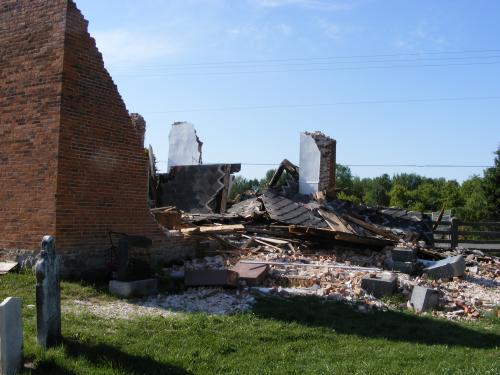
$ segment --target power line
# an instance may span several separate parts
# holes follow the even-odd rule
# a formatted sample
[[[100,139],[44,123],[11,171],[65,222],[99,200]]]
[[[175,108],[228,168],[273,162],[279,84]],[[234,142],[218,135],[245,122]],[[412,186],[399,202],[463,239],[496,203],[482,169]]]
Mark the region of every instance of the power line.
[[[499,53],[500,49],[482,49],[478,50],[462,50],[434,52],[397,53],[391,54],[370,54],[352,55],[330,56],[326,56],[302,58],[295,58],[287,57],[289,58],[266,59],[242,60],[210,61],[195,63],[176,63],[164,64],[150,67],[175,67],[196,66],[225,65],[263,63],[281,62],[302,61],[310,61],[327,60],[344,59],[367,58],[401,57],[408,56],[442,55],[467,54]],[[127,65],[120,65],[125,67]],[[114,65],[118,67],[119,65]]]
[[[347,61],[329,61],[321,62],[317,61],[311,62],[299,62],[277,63],[264,63],[266,62],[245,64],[245,68],[273,67],[288,66],[298,66],[321,65],[357,64],[378,63],[401,63],[425,61],[439,61],[474,60],[495,59],[500,57],[500,55],[488,55],[486,56],[472,56],[450,57],[437,57],[439,58],[431,57],[423,58],[379,60],[369,60]],[[179,69],[183,70],[190,69],[190,70],[197,69],[199,70],[204,69],[226,69],[235,67],[240,64],[209,65],[200,65],[196,64],[191,66],[142,66],[139,68],[148,70],[157,69]]]
[[[477,97],[452,97],[430,98],[397,99],[393,100],[373,100],[351,101],[343,101],[327,103],[292,104],[255,105],[251,106],[218,107],[206,108],[180,109],[171,109],[166,111],[156,112],[144,112],[150,114],[164,114],[172,112],[192,112],[215,111],[248,110],[264,110],[269,109],[292,108],[325,107],[330,107],[344,105],[366,105],[389,104],[425,103],[434,102],[474,101],[489,100],[499,100],[500,96],[479,96]]]
[[[396,168],[403,167],[428,168],[490,168],[493,166],[485,165],[462,165],[440,164],[342,164],[343,166],[352,167],[392,167]],[[243,166],[279,166],[279,163],[234,163],[236,164],[240,164]],[[168,161],[157,161],[157,163],[168,163]],[[208,164],[219,164],[217,163],[205,163]]]
[[[276,70],[236,71],[209,72],[199,73],[186,73],[182,72],[180,73],[150,74],[117,74],[114,76],[129,77],[136,77],[151,78],[167,76],[198,76],[221,75],[259,74],[278,73],[308,72],[333,71],[364,70],[369,70],[411,68],[443,67],[460,66],[492,65],[500,64],[500,61],[494,61],[490,62],[460,63],[432,64],[404,65],[371,66],[348,67],[328,68],[304,69]]]

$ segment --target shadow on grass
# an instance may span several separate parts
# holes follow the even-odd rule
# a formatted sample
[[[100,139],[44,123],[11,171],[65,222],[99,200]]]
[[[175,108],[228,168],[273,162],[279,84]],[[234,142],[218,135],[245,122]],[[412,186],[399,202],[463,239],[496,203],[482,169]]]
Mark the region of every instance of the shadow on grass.
[[[47,360],[40,363],[37,368],[31,371],[26,370],[22,373],[36,375],[40,374],[69,375],[76,375],[76,373],[68,369],[62,367],[57,363],[53,360]]]
[[[64,339],[64,346],[66,350],[66,354],[70,359],[82,358],[89,362],[94,366],[95,371],[99,371],[99,368],[108,369],[119,369],[125,373],[130,374],[156,374],[187,375],[191,373],[180,367],[160,362],[148,357],[129,354],[109,345],[104,344],[92,345],[72,340]],[[41,364],[32,374],[66,374],[70,375],[75,373],[70,370],[62,368],[54,362],[46,362]]]
[[[348,305],[341,303],[325,302],[316,297],[296,297],[291,299],[271,298],[263,298],[259,299],[253,310],[258,317],[296,323],[313,327],[323,327],[335,330],[337,333],[353,335],[369,338],[381,338],[393,341],[416,343],[431,345],[435,344],[476,348],[495,348],[500,346],[500,335],[481,332],[455,323],[395,311],[363,313],[358,312]]]

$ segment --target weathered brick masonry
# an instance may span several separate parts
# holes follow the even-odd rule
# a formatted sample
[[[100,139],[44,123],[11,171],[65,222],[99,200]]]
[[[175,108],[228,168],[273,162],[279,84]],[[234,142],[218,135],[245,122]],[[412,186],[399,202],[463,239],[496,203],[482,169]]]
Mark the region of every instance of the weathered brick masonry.
[[[113,231],[144,235],[154,239],[152,253],[156,258],[173,257],[182,252],[192,250],[193,244],[182,238],[167,238],[150,215],[147,205],[147,161],[143,146],[145,123],[135,115],[131,118],[113,81],[104,66],[102,57],[87,30],[87,23],[72,0],[0,0],[0,250],[5,255],[15,249],[34,251],[39,249],[39,242],[44,234],[55,234],[58,252],[62,253],[66,269],[98,269],[104,265],[104,251],[110,245],[106,233]]]

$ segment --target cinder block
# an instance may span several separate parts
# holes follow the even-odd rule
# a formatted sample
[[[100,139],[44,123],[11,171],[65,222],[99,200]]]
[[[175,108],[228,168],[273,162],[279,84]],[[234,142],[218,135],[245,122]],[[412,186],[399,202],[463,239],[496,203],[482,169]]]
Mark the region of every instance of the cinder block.
[[[410,301],[414,308],[418,312],[432,310],[438,305],[439,297],[439,292],[436,290],[420,286],[414,286],[411,297]]]
[[[436,262],[432,265],[428,267],[423,270],[430,278],[439,279],[448,279],[464,275],[465,271],[465,259],[460,255],[458,256],[450,257]]]
[[[367,275],[362,279],[361,284],[361,288],[365,290],[368,293],[378,298],[382,297],[384,295],[393,294],[397,287],[397,276],[391,273],[386,273],[382,274],[379,274],[374,277]]]
[[[142,280],[128,282],[113,280],[109,281],[109,293],[119,297],[125,298],[145,296],[153,295],[158,293],[158,279],[146,279]]]
[[[269,266],[265,264],[254,264],[244,263],[238,262],[233,268],[232,270],[237,272],[241,281],[245,281],[247,286],[256,286],[260,285],[265,278],[268,272]]]
[[[227,286],[234,287],[238,286],[239,277],[237,272],[230,270],[191,270],[185,272],[185,285],[190,287],[199,286]]]
[[[416,263],[414,262],[408,262],[396,261],[392,259],[387,259],[384,263],[385,267],[390,270],[396,271],[408,274],[414,274],[416,270]]]
[[[396,247],[391,250],[392,258],[395,262],[415,262],[417,259],[417,254],[416,249],[410,248],[409,248]]]

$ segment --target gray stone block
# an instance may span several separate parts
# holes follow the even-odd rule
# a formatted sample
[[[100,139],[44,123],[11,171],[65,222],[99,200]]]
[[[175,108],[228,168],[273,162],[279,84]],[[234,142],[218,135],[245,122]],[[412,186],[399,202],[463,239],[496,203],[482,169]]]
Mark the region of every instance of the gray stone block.
[[[409,248],[396,247],[391,250],[392,258],[395,262],[415,262],[417,259],[417,253],[415,249]]]
[[[385,268],[391,270],[400,272],[408,274],[414,274],[416,270],[416,263],[414,262],[407,262],[395,261],[391,259],[386,259],[385,263],[384,261]]]
[[[439,292],[436,290],[420,286],[414,286],[412,293],[410,302],[414,308],[417,312],[432,310],[438,305],[439,299]]]
[[[5,375],[12,375],[18,373],[20,370],[22,365],[23,343],[21,304],[21,299],[19,298],[9,297],[0,304],[0,374]]]
[[[428,267],[423,270],[430,278],[437,279],[448,279],[464,275],[465,271],[465,259],[460,255],[458,256],[450,257],[436,262],[432,265]]]
[[[124,298],[138,297],[145,296],[153,295],[158,293],[158,279],[144,279],[146,280],[130,281],[131,282],[123,281],[111,280],[109,283],[109,293],[116,296]]]
[[[370,277],[370,275],[366,275],[361,282],[361,288],[365,290],[368,293],[378,298],[382,297],[384,295],[393,294],[397,287],[397,276],[391,273],[385,273],[383,274],[379,274],[374,277]]]
[[[238,272],[231,270],[207,270],[204,269],[200,270],[189,270],[185,272],[185,285],[189,287],[208,286],[218,286],[237,287],[239,279]]]

